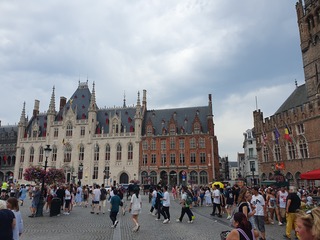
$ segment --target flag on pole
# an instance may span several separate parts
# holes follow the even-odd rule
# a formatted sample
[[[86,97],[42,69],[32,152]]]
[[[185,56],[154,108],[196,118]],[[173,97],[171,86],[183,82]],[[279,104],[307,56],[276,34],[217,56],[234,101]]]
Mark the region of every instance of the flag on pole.
[[[292,140],[289,133],[288,127],[287,126],[284,130],[284,139],[292,143]]]
[[[262,132],[261,139],[264,146],[266,146],[267,142],[268,138],[267,140],[267,136],[265,132]]]
[[[276,144],[280,144],[279,143],[280,134],[277,128],[275,128],[274,132],[275,140]]]

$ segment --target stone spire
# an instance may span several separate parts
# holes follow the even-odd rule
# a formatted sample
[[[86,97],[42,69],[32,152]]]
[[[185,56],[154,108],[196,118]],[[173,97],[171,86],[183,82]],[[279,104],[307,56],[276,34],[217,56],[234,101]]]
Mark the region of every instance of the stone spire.
[[[23,104],[23,107],[20,119],[19,125],[24,125],[26,120],[25,105],[25,101]]]
[[[95,84],[93,81],[93,85],[91,97],[89,109],[89,111],[96,111],[96,104],[95,89]]]
[[[124,91],[123,107],[124,108],[126,108],[126,96]]]
[[[55,88],[53,85],[53,88],[50,102],[49,107],[48,114],[54,114],[56,113],[55,108]]]

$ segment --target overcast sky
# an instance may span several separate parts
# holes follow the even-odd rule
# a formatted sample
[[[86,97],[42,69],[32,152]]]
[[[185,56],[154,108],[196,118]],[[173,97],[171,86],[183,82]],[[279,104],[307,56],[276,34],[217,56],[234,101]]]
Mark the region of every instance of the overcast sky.
[[[236,160],[237,152],[243,152],[243,132],[253,127],[253,112],[256,108],[255,95],[259,106],[265,117],[272,115],[295,88],[295,79],[299,85],[304,84],[302,61],[294,0],[193,0],[98,0],[92,1],[74,0],[0,1],[0,72],[1,76],[0,119],[3,125],[18,123],[24,102],[26,102],[26,112],[31,117],[35,98],[40,100],[40,112],[47,112],[53,85],[56,90],[56,108],[58,108],[60,96],[71,97],[78,85],[78,81],[89,81],[90,91],[95,81],[98,107],[122,106],[124,91],[126,96],[127,105],[136,104],[137,92],[146,89],[148,109],[157,109],[179,107],[202,106],[208,104],[208,94],[212,93],[215,130],[219,143],[219,153],[222,157],[229,156],[229,160]]]

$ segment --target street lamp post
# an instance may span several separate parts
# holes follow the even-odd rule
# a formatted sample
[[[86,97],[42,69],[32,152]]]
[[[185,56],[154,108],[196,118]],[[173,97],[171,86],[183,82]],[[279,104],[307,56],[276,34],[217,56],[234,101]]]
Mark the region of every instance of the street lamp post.
[[[83,165],[81,162],[78,168],[78,185],[81,186],[81,182],[83,173]]]
[[[41,191],[40,200],[37,207],[36,217],[44,216],[43,215],[43,209],[45,201],[44,196],[44,191],[45,175],[44,175],[42,179]],[[46,145],[48,146],[44,149],[45,153],[45,159],[46,157],[44,168],[45,174],[46,172],[48,162],[48,158],[52,149],[51,150],[50,145]]]

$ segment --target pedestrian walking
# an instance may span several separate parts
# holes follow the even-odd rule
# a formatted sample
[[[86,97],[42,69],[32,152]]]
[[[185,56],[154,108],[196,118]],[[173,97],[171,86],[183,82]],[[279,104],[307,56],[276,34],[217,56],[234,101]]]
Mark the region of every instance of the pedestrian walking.
[[[103,183],[101,186],[100,193],[101,191],[100,198],[100,204],[99,209],[101,213],[102,211],[102,214],[105,214],[106,203],[107,199],[107,189],[106,191],[105,187]]]
[[[265,201],[263,197],[259,192],[259,187],[255,186],[252,191],[253,195],[252,194],[251,204],[255,206],[256,213],[254,215],[255,224],[257,228],[259,231],[260,237],[261,240],[265,240],[266,239],[265,228],[265,223],[264,219],[265,213],[264,214],[265,205]]]
[[[99,185],[95,185],[94,190],[92,192],[92,209],[91,214],[92,214],[96,213],[98,216],[99,212],[100,196],[101,194],[100,187]]]
[[[220,194],[221,194],[219,189],[219,185],[214,185],[214,189],[212,194],[213,198],[213,210],[211,214],[209,215],[213,216],[217,213],[215,213],[217,208],[218,210],[218,217],[222,218],[221,211],[221,201]]]
[[[207,187],[205,193],[205,200],[206,206],[211,206],[212,204],[212,198],[211,194],[212,195],[211,191],[209,187]]]
[[[21,185],[19,193],[19,200],[21,201],[21,205],[19,206],[23,206],[24,201],[27,195],[28,190],[27,190],[25,185]]]
[[[132,215],[132,219],[135,225],[135,227],[131,230],[135,232],[139,231],[140,227],[140,225],[138,219],[140,212],[141,214],[142,202],[141,197],[139,193],[139,188],[137,187],[135,187],[133,191],[133,195],[132,195],[129,209],[129,213],[130,211]]]
[[[163,214],[165,218],[166,219],[162,222],[165,223],[163,224],[170,223],[170,210],[169,212],[170,204],[170,196],[168,191],[168,187],[166,186],[164,186],[163,189],[164,190],[163,197],[161,200],[162,200],[163,207],[162,208]]]
[[[186,186],[182,186],[181,193],[181,198],[180,203],[182,207],[181,210],[181,214],[179,218],[175,220],[178,222],[182,222],[184,215],[187,214],[189,219],[188,222],[189,223],[193,223],[194,217],[194,216],[191,210],[190,209],[190,205],[191,203],[192,205],[192,199],[190,203],[186,200],[188,199],[187,192],[187,188]]]
[[[37,207],[40,201],[41,191],[40,192],[40,188],[37,184],[37,186],[35,186],[35,189],[32,196],[32,200],[30,209],[31,213],[32,214],[28,217],[35,217],[36,211],[37,211]]]
[[[81,206],[83,199],[82,201],[83,190],[81,186],[79,184],[76,191],[75,200],[76,206]]]
[[[23,232],[24,224],[23,226],[23,221],[19,208],[19,203],[16,197],[10,197],[7,201],[7,209],[11,210],[14,214],[15,215],[16,223],[15,227],[13,229],[13,240],[19,240],[19,239]]]
[[[117,195],[117,191],[119,190],[115,189],[113,191],[114,195],[111,197],[110,202],[110,218],[112,222],[112,224],[111,228],[116,228],[117,225],[119,221],[117,220],[117,216],[119,211],[119,207],[121,203],[121,200],[119,196]]]
[[[287,239],[291,239],[291,231],[296,229],[296,211],[300,208],[301,204],[301,200],[299,196],[297,194],[296,189],[294,186],[290,186],[289,189],[289,193],[286,200],[286,232],[284,236]]]
[[[227,219],[229,220],[231,217],[232,205],[233,207],[234,201],[234,196],[232,188],[229,185],[228,187],[227,185],[225,194],[226,198],[226,205]]]

